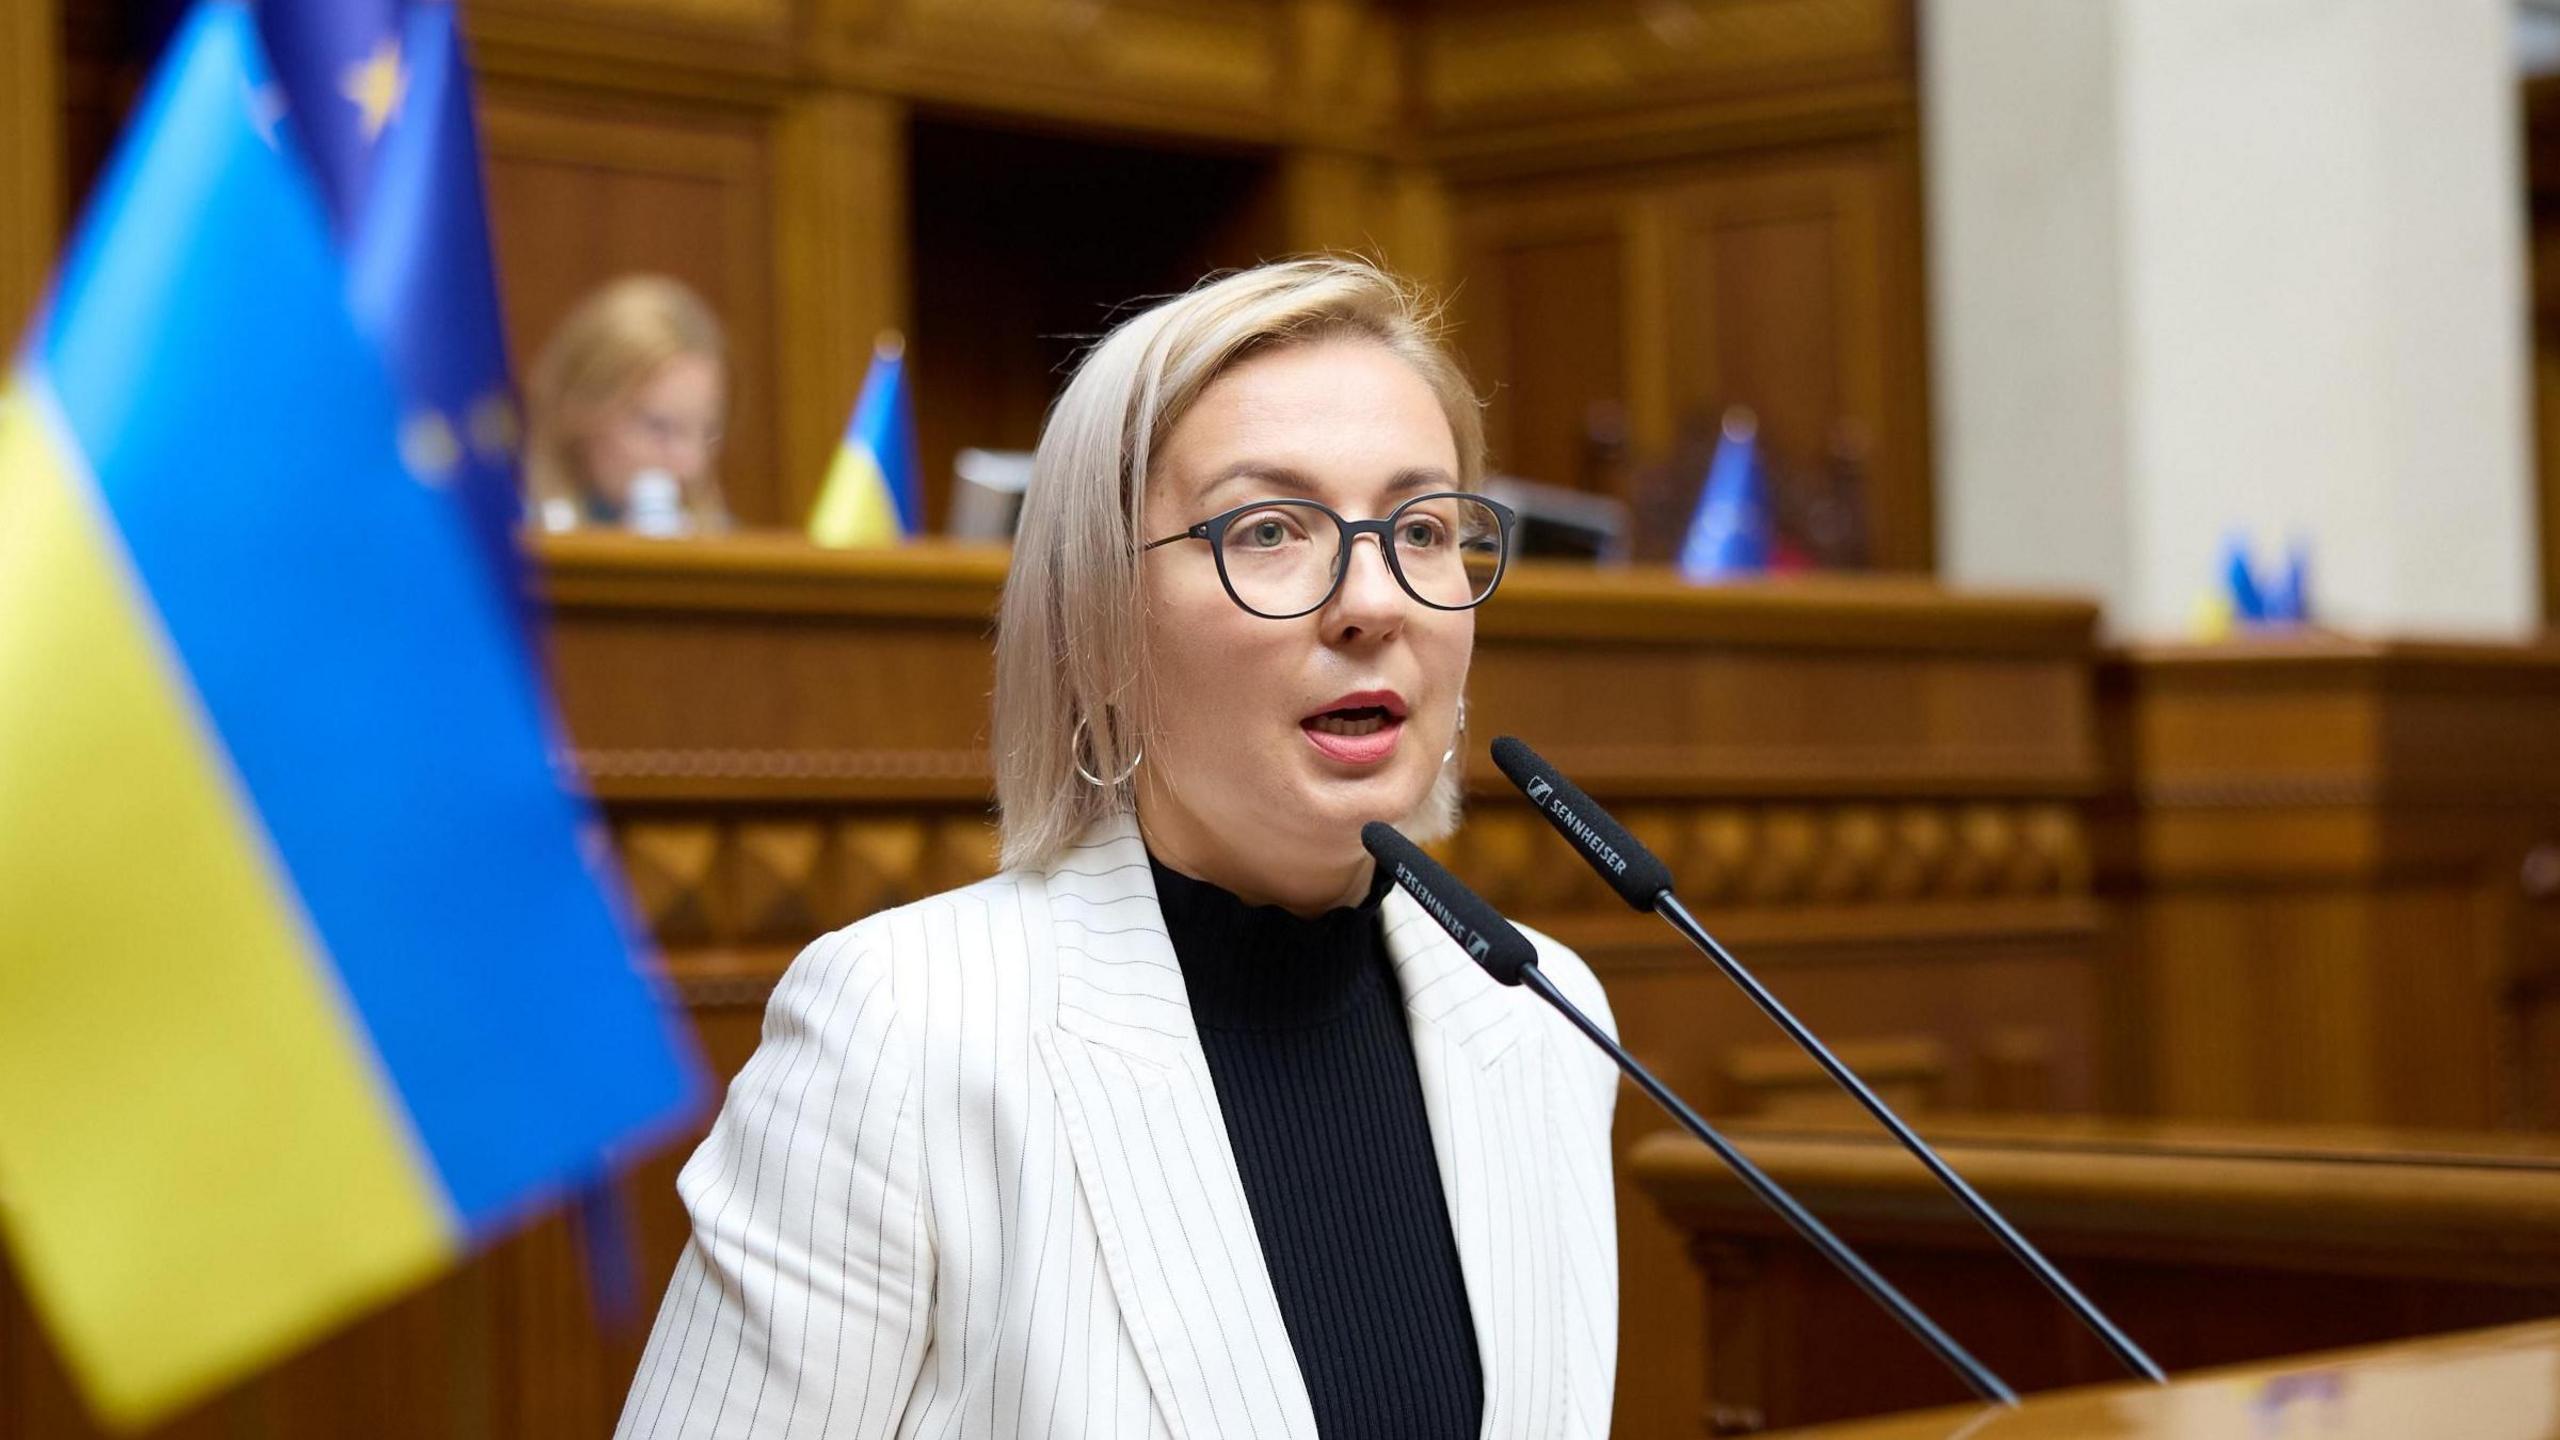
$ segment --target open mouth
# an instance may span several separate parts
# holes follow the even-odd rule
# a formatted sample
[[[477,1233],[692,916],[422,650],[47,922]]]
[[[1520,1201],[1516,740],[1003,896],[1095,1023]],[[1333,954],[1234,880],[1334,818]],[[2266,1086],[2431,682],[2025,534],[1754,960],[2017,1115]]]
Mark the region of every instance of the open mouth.
[[[1368,691],[1341,696],[1337,705],[1301,719],[1302,731],[1317,751],[1338,764],[1364,768],[1381,764],[1395,752],[1406,717],[1402,697],[1390,691]]]
[[[1301,722],[1307,728],[1331,735],[1354,737],[1375,735],[1397,719],[1385,706],[1371,705],[1345,708],[1323,712]]]

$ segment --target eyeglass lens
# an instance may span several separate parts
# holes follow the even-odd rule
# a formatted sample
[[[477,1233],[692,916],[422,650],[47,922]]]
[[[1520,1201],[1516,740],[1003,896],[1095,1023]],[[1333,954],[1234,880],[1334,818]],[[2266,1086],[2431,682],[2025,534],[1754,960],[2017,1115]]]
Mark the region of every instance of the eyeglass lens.
[[[1232,519],[1220,539],[1227,584],[1246,608],[1267,616],[1286,617],[1309,612],[1324,602],[1340,574],[1343,532],[1330,511],[1308,502],[1276,501]],[[1457,495],[1425,496],[1400,508],[1391,515],[1394,564],[1409,592],[1425,603],[1443,608],[1464,608],[1484,599],[1501,571],[1503,535],[1498,513],[1483,500]]]

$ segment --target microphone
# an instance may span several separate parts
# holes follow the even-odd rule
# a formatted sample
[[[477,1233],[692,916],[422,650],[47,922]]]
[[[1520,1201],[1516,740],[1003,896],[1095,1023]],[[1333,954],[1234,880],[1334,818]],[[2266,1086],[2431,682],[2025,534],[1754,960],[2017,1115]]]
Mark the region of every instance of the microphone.
[[[2018,1401],[2014,1391],[1952,1339],[1798,1201],[1730,1143],[1558,989],[1539,967],[1534,944],[1394,827],[1373,820],[1362,828],[1362,842],[1376,860],[1494,979],[1506,985],[1526,985],[1573,1024],[1676,1121],[1714,1152],[1758,1197],[1959,1375],[1980,1399],[2013,1407]]]
[[[1669,869],[1584,792],[1517,738],[1504,736],[1491,746],[1496,765],[1633,910],[1657,912],[1702,952],[1842,1088],[1899,1141],[1916,1159],[2132,1372],[2157,1384],[2167,1381],[2159,1366],[2074,1286],[2048,1259],[1946,1162],[1685,909],[1676,896]]]

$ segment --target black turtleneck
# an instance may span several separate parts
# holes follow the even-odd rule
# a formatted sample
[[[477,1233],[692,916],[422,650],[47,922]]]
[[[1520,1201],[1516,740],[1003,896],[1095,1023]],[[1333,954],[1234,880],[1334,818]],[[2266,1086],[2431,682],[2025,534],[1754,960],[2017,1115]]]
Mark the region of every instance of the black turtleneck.
[[[1323,1440],[1473,1440],[1481,1425],[1482,1377],[1471,1316],[1398,986],[1380,934],[1379,909],[1390,881],[1382,874],[1362,903],[1307,920],[1277,907],[1250,907],[1221,888],[1157,865],[1154,877],[1262,1249]]]

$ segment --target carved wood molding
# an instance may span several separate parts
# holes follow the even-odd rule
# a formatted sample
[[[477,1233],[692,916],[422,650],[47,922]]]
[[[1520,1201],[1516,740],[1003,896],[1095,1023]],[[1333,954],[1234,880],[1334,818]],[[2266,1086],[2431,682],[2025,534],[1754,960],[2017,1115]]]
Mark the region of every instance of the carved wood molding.
[[[790,780],[916,778],[984,778],[988,773],[985,752],[973,749],[905,750],[707,749],[592,749],[575,751],[572,764],[594,780],[727,778]]]
[[[771,109],[783,104],[801,67],[794,51],[791,0],[480,0],[465,9],[473,64],[484,76],[530,84],[550,91],[615,93],[641,99],[712,99]]]
[[[1366,0],[1297,0],[1291,5],[1283,113],[1298,138],[1337,145],[1370,146],[1397,139],[1404,118],[1406,31],[1394,18],[1377,12]]]
[[[1907,0],[1654,0],[1606,8],[1558,2],[1488,14],[1456,9],[1423,19],[1417,32],[1417,102],[1435,128],[1448,130],[1598,109],[1623,110],[1670,101],[1814,87],[1823,83],[1906,76],[1912,68],[1912,25]]]
[[[1214,0],[836,0],[818,5],[807,65],[820,80],[945,104],[1079,122],[1268,141],[1279,136],[1288,47],[1287,18],[1277,3],[1218,3]]]
[[[2093,868],[2086,823],[2078,807],[2062,801],[2031,799],[1904,803],[1784,801],[1619,807],[1618,819],[1670,866],[1692,905],[1847,908],[1951,900],[2072,898],[2089,895]],[[1532,914],[1603,908],[1616,903],[1583,865],[1568,862],[1546,822],[1523,806],[1481,807],[1446,847],[1471,884],[1501,909]]]
[[[476,60],[487,73],[576,89],[715,96],[778,108],[815,85],[1059,121],[1394,155],[1423,137],[1459,165],[1591,164],[1591,144],[1649,154],[1696,148],[1730,132],[1764,144],[1776,137],[1906,130],[1915,124],[1910,0],[1650,0],[1612,8],[1565,3],[1404,15],[1364,0],[477,0],[468,12]],[[1606,120],[1597,133],[1572,128],[1593,117]]]
[[[1857,926],[1828,922],[1865,907],[1880,907],[1895,930],[1908,929],[1913,906],[1963,901],[1969,929],[2035,928],[2053,917],[2032,908],[1994,916],[1979,902],[2077,900],[2090,893],[2090,850],[2080,814],[2068,803],[2028,800],[1887,805],[1858,803],[1726,803],[1632,807],[1621,816],[1680,876],[1683,896],[1693,904],[1823,913],[1831,939],[1854,938]],[[612,831],[642,913],[662,942],[674,948],[797,943],[877,911],[982,878],[995,870],[996,830],[983,806],[942,810],[812,809],[726,815],[717,808],[616,813]],[[1491,903],[1514,914],[1548,916],[1611,912],[1619,904],[1525,805],[1483,805],[1441,851]]]
[[[1880,749],[1866,765],[1843,763],[1840,752],[1752,747],[1728,764],[1702,763],[1674,746],[1558,745],[1548,749],[1585,787],[1686,801],[1711,797],[1766,798],[1766,803],[1860,799],[1873,803],[1953,803],[1973,798],[1999,803],[2029,795],[2057,803],[2089,794],[2092,785],[2075,773],[2056,771],[2043,754],[2022,750],[1929,756]],[[705,747],[585,747],[558,756],[558,764],[582,775],[603,799],[627,803],[649,801],[752,803],[943,798],[959,803],[986,799],[994,771],[988,753],[978,748],[765,748]],[[1471,767],[1468,787],[1476,803],[1501,806],[1515,794],[1488,762]],[[2227,804],[2251,804],[2240,791]]]
[[[995,831],[984,811],[951,813],[911,812],[728,819],[685,816],[616,817],[614,838],[642,916],[663,945],[676,950],[761,944],[795,946],[861,917],[983,878],[995,870]]]
[[[984,791],[993,776],[986,751],[974,748],[924,749],[767,749],[702,747],[679,748],[579,749],[566,760],[603,794],[633,799],[651,793],[650,782],[673,782],[672,798],[704,798],[703,782],[746,782],[729,792],[748,798],[770,794],[776,784],[801,787],[788,793],[811,796],[811,783],[830,786],[886,781],[953,781]]]

